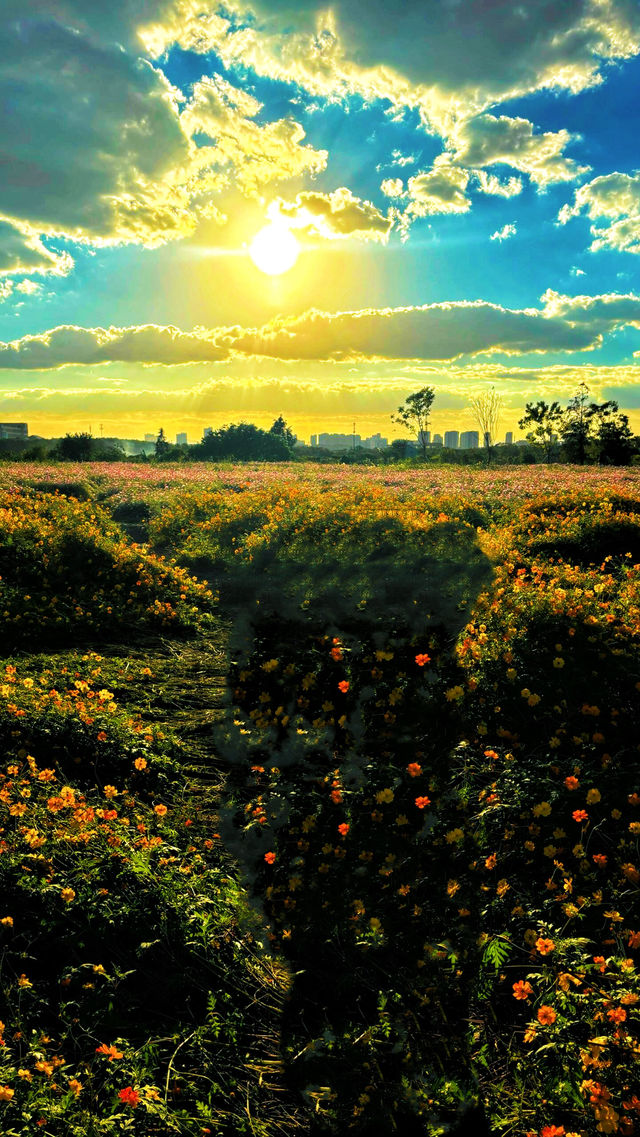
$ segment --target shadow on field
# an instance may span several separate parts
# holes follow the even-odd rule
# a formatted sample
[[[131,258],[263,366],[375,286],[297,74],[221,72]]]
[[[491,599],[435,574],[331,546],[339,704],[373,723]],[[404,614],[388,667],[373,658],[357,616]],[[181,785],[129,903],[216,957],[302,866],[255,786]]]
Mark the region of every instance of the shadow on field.
[[[427,529],[408,530],[388,518],[273,551],[243,569],[244,604],[232,636],[231,701],[217,744],[231,764],[222,835],[242,864],[252,896],[263,911],[271,944],[288,959],[294,981],[282,1026],[282,1047],[288,1080],[312,1105],[313,1133],[483,1134],[489,1132],[470,1067],[468,994],[476,963],[477,926],[472,911],[452,909],[448,893],[454,876],[464,750],[460,749],[455,706],[461,690],[452,649],[479,592],[490,581],[491,567],[469,525],[443,520]]]

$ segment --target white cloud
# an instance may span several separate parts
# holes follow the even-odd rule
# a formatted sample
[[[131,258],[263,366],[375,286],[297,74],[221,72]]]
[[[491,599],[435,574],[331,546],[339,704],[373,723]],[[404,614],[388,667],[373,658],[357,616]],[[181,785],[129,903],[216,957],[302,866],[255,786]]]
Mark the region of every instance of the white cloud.
[[[451,164],[447,155],[441,155],[435,162],[431,170],[416,175],[408,179],[407,190],[410,202],[405,212],[408,217],[422,217],[433,214],[446,213],[464,213],[470,209],[470,201],[465,193],[470,176],[467,171]]]
[[[527,119],[485,114],[471,119],[456,126],[448,140],[448,145],[452,151],[452,161],[469,168],[480,168],[497,164],[508,165],[528,175],[535,184],[542,188],[554,182],[572,180],[590,169],[563,155],[565,148],[574,138],[568,131],[534,133],[534,124]]]
[[[562,225],[583,212],[592,220],[605,219],[604,223],[591,225],[592,243],[590,247],[593,252],[603,248],[611,248],[630,253],[640,254],[640,173],[629,174],[614,172],[597,177],[575,191],[573,204],[563,206],[558,215],[558,222]]]
[[[501,242],[515,235],[517,231],[516,225],[511,223],[512,224],[505,224],[501,229],[496,231],[491,235],[490,240],[493,241],[497,240]]]
[[[330,193],[312,192],[301,192],[292,203],[277,199],[269,206],[268,213],[272,221],[283,217],[291,228],[304,230],[311,235],[316,235],[329,239],[338,239],[354,236],[369,240],[386,241],[394,220],[383,214],[370,202],[355,197],[347,187],[341,187]]]
[[[382,193],[391,198],[398,198],[403,196],[404,192],[404,184],[402,178],[389,178],[383,180],[380,186]]]
[[[522,192],[523,184],[521,179],[512,176],[503,182],[495,175],[484,170],[480,169],[473,171],[474,177],[477,181],[482,192],[489,195],[498,196],[509,198],[517,195]]]

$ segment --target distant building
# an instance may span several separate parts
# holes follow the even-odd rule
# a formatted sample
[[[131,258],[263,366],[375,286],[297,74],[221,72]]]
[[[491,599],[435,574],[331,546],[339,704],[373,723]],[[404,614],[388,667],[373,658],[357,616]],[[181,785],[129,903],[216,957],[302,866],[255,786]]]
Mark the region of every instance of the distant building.
[[[443,438],[441,434],[437,433],[433,436],[432,446],[439,447],[443,447]]]
[[[459,431],[447,431],[444,435],[444,446],[448,448],[455,449],[459,449],[460,440]]]
[[[460,433],[459,449],[477,449],[479,446],[479,435],[478,431],[469,431]]]
[[[333,450],[342,450],[351,449],[361,444],[361,437],[357,434],[320,433],[318,436],[318,446]]]
[[[158,436],[154,433],[147,432],[144,436],[144,442],[155,442]]]
[[[25,423],[0,423],[0,439],[27,440],[28,436],[28,425]]]
[[[372,450],[377,449],[386,449],[388,446],[388,440],[380,435],[381,434],[377,433],[361,441],[361,445],[364,449],[368,449]]]
[[[187,445],[187,433],[183,432],[176,433],[176,445]]]
[[[513,443],[513,433],[512,431],[508,431],[505,435],[505,445],[512,445]]]
[[[205,438],[210,437],[213,433],[213,428],[209,427],[205,427],[203,433],[203,437]]]
[[[431,444],[431,432],[427,430],[428,431],[418,431],[418,442],[420,446],[427,445],[427,446]]]
[[[310,439],[310,443],[311,447],[317,447],[318,445],[318,436],[315,434],[313,434]]]

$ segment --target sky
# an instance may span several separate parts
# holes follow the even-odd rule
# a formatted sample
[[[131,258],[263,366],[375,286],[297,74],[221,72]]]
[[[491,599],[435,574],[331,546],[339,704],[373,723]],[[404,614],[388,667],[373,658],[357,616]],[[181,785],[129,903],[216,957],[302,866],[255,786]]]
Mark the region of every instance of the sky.
[[[199,441],[204,427],[246,420],[266,427],[281,413],[301,439],[324,430],[400,436],[390,417],[409,394],[427,385],[435,388],[432,430],[473,429],[470,398],[493,386],[503,399],[500,431],[515,431],[527,401],[568,401],[583,380],[596,400],[615,399],[640,433],[640,160],[640,5],[634,0],[404,0],[338,0],[330,6],[305,0],[2,0],[0,27],[0,421],[28,421],[30,432],[48,437],[81,430],[132,438],[162,429]]]

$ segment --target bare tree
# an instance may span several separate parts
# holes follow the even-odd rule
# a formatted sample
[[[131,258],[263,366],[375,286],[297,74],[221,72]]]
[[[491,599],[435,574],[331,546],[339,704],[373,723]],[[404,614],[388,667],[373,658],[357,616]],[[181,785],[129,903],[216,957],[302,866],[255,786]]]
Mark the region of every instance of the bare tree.
[[[491,460],[492,446],[495,442],[503,403],[502,397],[492,386],[486,390],[472,397],[470,403],[474,420],[478,428],[482,445],[486,448],[487,462]]]

